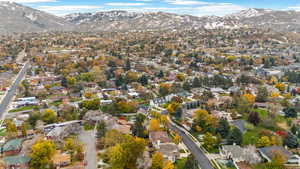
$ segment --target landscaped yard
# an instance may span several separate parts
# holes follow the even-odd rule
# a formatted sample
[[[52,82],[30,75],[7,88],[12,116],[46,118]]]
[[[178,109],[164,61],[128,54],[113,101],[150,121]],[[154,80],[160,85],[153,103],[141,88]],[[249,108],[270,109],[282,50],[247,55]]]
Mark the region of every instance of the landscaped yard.
[[[9,112],[16,112],[29,110],[37,108],[37,106],[24,106],[22,107],[10,110]]]

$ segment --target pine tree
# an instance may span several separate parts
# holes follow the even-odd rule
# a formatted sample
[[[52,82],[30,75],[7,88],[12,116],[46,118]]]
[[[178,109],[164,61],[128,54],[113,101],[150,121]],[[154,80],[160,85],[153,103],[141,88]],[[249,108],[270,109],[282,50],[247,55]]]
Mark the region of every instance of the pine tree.
[[[131,64],[129,59],[126,60],[126,65],[125,70],[128,71],[131,69]]]
[[[216,132],[220,134],[222,137],[222,138],[226,138],[228,135],[230,130],[230,126],[226,118],[222,118],[219,120],[219,124],[217,130],[216,128]]]
[[[102,120],[102,122],[101,120],[97,126],[97,137],[100,138],[104,137],[106,133],[106,131],[107,131],[105,122]]]
[[[298,139],[295,135],[290,132],[289,132],[287,137],[284,139],[284,143],[282,143],[290,148],[297,148],[298,146]]]
[[[260,120],[260,118],[258,112],[251,112],[249,115],[248,120],[249,122],[255,125],[255,126],[259,124]]]
[[[242,135],[241,131],[237,128],[235,126],[235,128],[230,131],[232,132],[230,132],[227,140],[228,144],[233,145],[231,144],[235,144],[240,145],[242,142]]]

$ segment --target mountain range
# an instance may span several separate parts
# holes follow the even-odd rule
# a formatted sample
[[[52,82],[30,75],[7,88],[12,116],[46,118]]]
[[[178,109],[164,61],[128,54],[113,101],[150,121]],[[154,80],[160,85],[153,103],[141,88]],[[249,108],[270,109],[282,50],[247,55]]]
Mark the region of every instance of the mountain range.
[[[245,27],[250,28],[268,28],[273,29],[276,31],[300,32],[300,12],[294,11],[281,11],[265,9],[256,9],[252,8],[221,17],[215,16],[206,16],[200,17],[188,15],[181,15],[163,12],[147,12],[143,13],[122,11],[114,11],[90,13],[75,13],[60,17],[12,2],[0,2],[0,34],[36,32],[53,31],[126,31],[137,30],[182,29],[186,28],[203,29],[232,29]]]

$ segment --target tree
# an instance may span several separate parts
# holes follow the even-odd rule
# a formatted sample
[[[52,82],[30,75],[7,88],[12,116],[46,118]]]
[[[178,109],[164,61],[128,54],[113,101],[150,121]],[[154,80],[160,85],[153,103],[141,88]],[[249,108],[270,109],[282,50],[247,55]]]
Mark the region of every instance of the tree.
[[[216,132],[220,134],[222,138],[226,138],[228,135],[230,130],[230,126],[226,118],[221,118],[219,121],[218,128],[217,126]]]
[[[106,125],[105,121],[102,120],[98,123],[97,128],[97,138],[101,138],[105,136],[107,129],[106,130]]]
[[[191,86],[189,82],[187,81],[186,80],[183,84],[183,89],[187,91],[190,91],[191,90]]]
[[[271,145],[271,144],[270,140],[268,136],[263,136],[257,141],[256,146],[259,147],[266,147]]]
[[[139,81],[143,86],[149,85],[148,84],[148,80],[147,76],[143,74],[140,78]]]
[[[231,145],[234,144],[240,145],[241,144],[243,139],[241,131],[237,128],[235,128],[237,127],[233,128],[229,134],[227,141],[229,145],[230,143]]]
[[[150,120],[149,129],[151,131],[159,131],[160,129],[160,124],[158,120],[156,119],[152,119]]]
[[[254,125],[255,125],[255,126],[259,124],[260,120],[260,118],[258,112],[254,112],[256,111],[252,112],[249,114],[248,121]]]
[[[283,144],[289,147],[290,148],[297,148],[298,146],[298,139],[295,135],[290,132],[289,132],[287,137],[284,139]]]
[[[217,138],[214,137],[211,133],[207,132],[203,137],[203,146],[206,150],[207,148],[207,151],[212,151],[215,147],[216,149],[217,143]]]
[[[89,110],[98,110],[100,107],[100,99],[96,98],[98,99],[85,100],[83,101],[79,104],[80,108],[85,108]]]
[[[185,162],[184,169],[198,169],[198,164],[194,156],[192,155],[194,154],[190,154],[187,158],[187,161]]]
[[[14,125],[16,124],[11,121],[13,120],[8,119],[10,120],[6,120],[5,122],[6,126],[6,130],[8,134],[8,135],[10,138],[18,136],[17,135],[17,131],[18,133],[16,125]]]
[[[164,159],[162,154],[160,152],[156,152],[152,157],[152,160],[151,169],[163,169],[163,163]]]
[[[159,92],[161,96],[165,96],[171,93],[171,85],[167,83],[164,83],[160,84]]]
[[[47,109],[43,112],[42,119],[43,121],[48,124],[55,123],[57,121],[57,117],[55,112],[51,109]]]
[[[285,89],[285,85],[282,83],[278,83],[274,86],[280,91],[283,92]]]
[[[209,114],[206,110],[201,109],[194,111],[194,117],[193,130],[197,130],[196,128],[200,129],[201,128],[203,132],[208,132],[212,133],[214,132],[216,127],[217,127],[217,119],[213,116]]]
[[[143,114],[139,114],[136,116],[136,120],[133,127],[133,134],[138,137],[145,138],[146,136],[146,130],[144,125],[144,121],[146,118]]]
[[[173,142],[178,145],[181,141],[182,140],[181,136],[177,133],[176,133],[173,139]]]
[[[27,136],[27,125],[24,121],[21,126],[21,128],[22,136],[25,137]]]
[[[110,148],[109,148],[108,152],[109,162],[112,168],[113,169],[124,169],[122,168],[132,169],[136,168],[137,159],[142,155],[145,149],[146,145],[146,141],[143,139],[139,138],[135,138],[129,135],[123,135],[124,139],[123,141]]]
[[[198,77],[196,77],[193,79],[192,86],[194,88],[196,88],[201,87],[201,83]]]
[[[175,168],[172,162],[171,161],[167,161],[164,165],[163,169],[174,169]]]
[[[29,155],[31,159],[30,164],[30,168],[33,169],[48,169],[51,164],[51,158],[53,157],[56,148],[54,142],[50,140],[46,140],[42,139],[38,141],[32,146],[32,147],[30,155]]]
[[[250,102],[251,106],[255,101],[255,96],[249,93],[247,93],[242,96],[245,97],[247,100],[249,104]]]
[[[75,140],[76,139],[71,138],[67,138],[64,143],[63,148],[64,150],[69,152],[71,155],[71,160],[73,161],[75,157],[76,154],[84,152],[83,151],[83,149],[82,144]]]
[[[160,71],[157,76],[157,77],[162,78],[164,77],[164,74],[162,70],[160,70]]]
[[[266,87],[261,86],[261,87],[258,88],[258,93],[256,97],[256,101],[259,102],[266,102],[268,98],[268,91]]]
[[[297,116],[297,111],[293,108],[284,108],[283,111],[285,113],[285,117],[288,118],[292,117],[290,118],[296,118]]]
[[[129,59],[126,60],[126,65],[125,70],[128,71],[131,69],[131,64]]]
[[[241,96],[237,102],[237,109],[238,113],[242,114],[247,113],[250,111],[252,105],[246,97]]]
[[[297,134],[299,129],[298,128],[295,124],[293,124],[290,130],[295,136]]]

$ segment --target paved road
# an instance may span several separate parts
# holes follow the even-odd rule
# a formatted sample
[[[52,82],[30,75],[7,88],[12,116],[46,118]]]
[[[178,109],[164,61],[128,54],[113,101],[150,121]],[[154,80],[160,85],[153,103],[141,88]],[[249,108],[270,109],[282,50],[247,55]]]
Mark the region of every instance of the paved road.
[[[3,115],[6,111],[15,94],[20,83],[26,74],[27,70],[29,67],[29,62],[26,62],[23,67],[18,74],[14,82],[11,86],[2,100],[1,104],[0,105],[0,114],[2,120],[4,117]]]
[[[84,143],[86,147],[85,149],[86,153],[85,155],[85,159],[87,162],[87,164],[86,169],[97,169],[97,159],[96,144],[96,140],[95,135],[93,130],[88,131],[84,131],[83,128],[79,135],[79,140],[80,140]]]
[[[184,143],[194,156],[198,162],[199,166],[200,164],[201,169],[214,169],[212,165],[209,160],[205,154],[196,144],[183,130],[179,128],[175,125],[171,123],[170,124],[170,128],[175,131],[179,133],[179,134],[182,138],[182,140]]]

